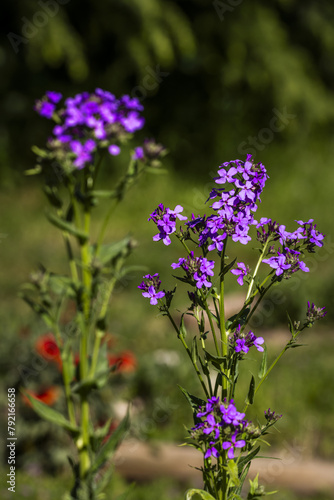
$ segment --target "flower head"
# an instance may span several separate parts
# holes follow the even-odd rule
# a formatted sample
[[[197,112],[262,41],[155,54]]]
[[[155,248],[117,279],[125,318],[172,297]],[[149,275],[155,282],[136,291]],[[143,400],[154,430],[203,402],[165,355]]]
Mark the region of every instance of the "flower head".
[[[142,290],[143,290],[142,295],[146,298],[150,298],[150,305],[157,305],[159,299],[165,296],[165,291],[158,291],[161,283],[158,272],[152,276],[149,274],[144,276],[144,281],[137,287]]]

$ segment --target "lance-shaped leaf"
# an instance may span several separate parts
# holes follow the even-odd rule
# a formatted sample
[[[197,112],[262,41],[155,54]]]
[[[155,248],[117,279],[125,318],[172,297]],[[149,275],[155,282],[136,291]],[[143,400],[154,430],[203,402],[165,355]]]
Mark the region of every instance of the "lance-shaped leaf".
[[[219,276],[223,276],[232,268],[235,263],[237,259],[237,256],[230,264],[226,265],[224,265],[222,272],[219,273]]]
[[[222,365],[225,366],[226,361],[226,357],[217,356],[212,354],[206,350],[205,351],[206,358],[220,373],[222,370]],[[222,375],[229,380],[229,379],[222,371]]]
[[[227,467],[227,469],[228,475],[233,485],[233,486],[237,487],[240,485],[240,481],[238,475],[238,467],[235,461],[233,460],[228,460]]]
[[[81,244],[86,242],[89,237],[85,232],[80,230],[73,225],[62,218],[52,213],[48,212],[46,212],[46,216],[51,223],[60,229],[74,236],[78,239]]]
[[[98,372],[93,378],[88,378],[81,381],[74,385],[71,392],[83,395],[87,395],[94,389],[101,389],[107,382],[109,376],[111,372],[111,368],[107,368],[109,369]]]
[[[238,317],[238,324],[243,325],[245,322],[250,311],[250,309],[248,306],[243,312],[241,315],[240,313],[239,313],[232,316],[227,320],[225,324],[226,330],[229,330],[231,326],[235,321]]]
[[[262,359],[260,367],[258,374],[258,376],[261,380],[264,377],[267,371],[267,348],[265,344],[263,346],[263,352]]]
[[[76,426],[72,425],[60,412],[51,408],[44,403],[38,400],[33,397],[27,392],[23,391],[24,396],[27,397],[36,413],[44,419],[57,425],[67,430],[73,434],[78,434],[79,430]]]
[[[197,339],[195,335],[192,342],[191,353],[192,359],[194,364],[196,364],[199,356],[197,341]]]
[[[54,186],[47,185],[44,187],[44,191],[51,205],[57,208],[61,208],[63,203],[62,202],[62,201],[58,195],[58,189]]]
[[[238,462],[239,474],[240,474],[244,467],[251,462],[252,459],[256,457],[260,450],[260,446],[259,446],[252,451],[251,451],[245,456],[240,458]]]
[[[191,394],[185,389],[179,385],[178,386],[186,398],[192,409],[194,414],[197,413],[199,408],[205,406],[207,402],[198,397]]]
[[[255,379],[253,375],[252,375],[251,379],[248,393],[247,397],[246,402],[250,404],[253,404],[255,391]]]
[[[188,490],[186,494],[186,500],[191,500],[194,495],[199,495],[202,499],[203,500],[216,500],[211,494],[203,490],[199,489],[190,489],[192,490]]]
[[[103,264],[107,264],[122,255],[126,256],[128,253],[134,242],[129,236],[120,241],[111,243],[112,244],[101,245],[98,256],[99,261]],[[94,254],[94,248],[92,248],[93,252]]]
[[[185,338],[187,334],[187,331],[184,322],[184,314],[186,313],[183,313],[181,317],[179,329],[180,336],[182,336],[182,338]]]
[[[91,473],[93,474],[97,472],[113,454],[120,443],[123,439],[129,429],[130,425],[129,408],[128,409],[127,414],[112,434],[109,439],[96,455],[95,460],[91,468]]]

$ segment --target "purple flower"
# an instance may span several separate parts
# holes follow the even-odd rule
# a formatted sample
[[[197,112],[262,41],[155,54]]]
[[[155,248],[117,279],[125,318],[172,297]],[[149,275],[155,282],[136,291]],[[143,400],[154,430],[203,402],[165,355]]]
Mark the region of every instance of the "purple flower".
[[[186,259],[182,258],[179,259],[178,263],[171,264],[172,269],[181,268],[186,272],[186,276],[191,284],[193,279],[196,283],[196,287],[200,289],[204,286],[209,288],[213,285],[209,280],[209,276],[214,276],[214,272],[213,270],[215,262],[213,261],[209,261],[203,257],[195,257],[193,252],[191,252]]]
[[[181,205],[177,205],[174,210],[172,210],[169,208],[166,209],[167,213],[168,214],[173,216],[179,219],[180,220],[187,220],[187,217],[182,215],[181,214],[182,210],[183,212],[183,208]]]
[[[244,281],[244,277],[248,275],[249,271],[249,267],[244,264],[244,263],[241,262],[236,264],[238,269],[232,269],[231,272],[233,274],[237,276],[238,276],[237,281],[241,287],[244,284],[243,279]]]
[[[234,404],[233,400],[231,400],[226,408],[224,405],[220,405],[220,409],[222,416],[223,419],[226,424],[233,424],[234,426],[238,426],[241,422],[244,417],[245,417],[245,413],[242,413],[238,412]]]
[[[207,450],[204,456],[205,459],[209,458],[211,455],[215,457],[216,458],[218,458],[219,454],[218,450],[215,448],[214,444],[215,444],[214,442],[210,442],[210,446]]]
[[[52,91],[46,91],[46,95],[49,100],[50,101],[55,104],[57,104],[62,98],[62,94],[58,92]]]
[[[207,404],[206,402],[206,407],[205,411],[201,411],[196,414],[197,418],[199,418],[207,415],[211,412],[213,411],[215,406],[219,405],[219,397],[214,397],[214,396],[211,398],[209,398]]]
[[[219,437],[220,433],[220,424],[216,422],[216,421],[213,415],[211,414],[209,414],[206,419],[207,426],[203,429],[203,433],[206,434],[210,434],[213,432],[215,432],[215,437],[216,441]]]
[[[263,259],[262,263],[266,263],[269,264],[272,269],[276,269],[276,270],[275,274],[278,276],[282,275],[284,271],[291,268],[291,264],[285,264],[286,259],[286,255],[282,254],[279,251],[277,257],[272,257],[268,259]]]
[[[239,338],[241,339],[237,339],[236,342],[235,352],[242,352],[246,353],[249,351],[249,347],[247,346],[245,338]]]
[[[253,344],[259,352],[263,352],[264,351],[264,347],[263,349],[262,345],[264,343],[264,339],[262,337],[259,337],[255,338],[255,339]]]
[[[134,151],[134,153],[132,157],[133,160],[143,160],[144,158],[144,152],[143,147],[136,147]]]
[[[142,295],[146,298],[150,298],[150,304],[152,305],[156,305],[158,302],[157,298],[158,299],[159,299],[165,296],[165,292],[161,291],[157,292],[154,287],[155,286],[149,286],[148,290],[147,292],[143,292]]]
[[[117,145],[113,144],[108,147],[108,152],[109,150],[110,155],[115,156],[119,155],[121,150],[120,151],[120,147]]]
[[[265,340],[261,337],[256,337],[254,333],[250,331],[245,335],[240,333],[241,325],[239,325],[234,334],[230,339],[230,345],[234,349],[236,353],[247,353],[250,347],[255,346],[259,352],[263,352],[265,350],[262,346]]]
[[[158,241],[163,240],[164,245],[169,245],[171,242],[169,235],[176,231],[176,219],[184,220],[188,218],[179,214],[183,211],[183,206],[177,205],[173,211],[169,208],[164,208],[163,204],[159,204],[157,208],[150,216],[148,220],[153,220],[156,224],[159,230],[159,233],[153,237],[153,241]]]
[[[51,119],[56,108],[57,107],[53,104],[49,102],[42,102],[40,106],[39,113],[40,115],[49,119]]]
[[[87,162],[91,162],[93,158],[91,153],[96,149],[96,145],[93,139],[89,139],[83,144],[77,140],[70,142],[70,146],[71,150],[75,153],[76,157],[73,163],[73,165],[80,169],[84,167]]]
[[[144,276],[144,281],[137,287],[143,291],[142,294],[145,298],[150,298],[150,305],[156,305],[159,299],[165,296],[165,291],[158,291],[161,283],[158,272],[152,276],[149,274]]]
[[[232,436],[231,441],[224,441],[222,445],[222,446],[224,450],[228,450],[227,457],[230,459],[234,459],[234,449],[237,448],[243,448],[246,444],[245,440],[240,440],[236,441],[237,432]]]

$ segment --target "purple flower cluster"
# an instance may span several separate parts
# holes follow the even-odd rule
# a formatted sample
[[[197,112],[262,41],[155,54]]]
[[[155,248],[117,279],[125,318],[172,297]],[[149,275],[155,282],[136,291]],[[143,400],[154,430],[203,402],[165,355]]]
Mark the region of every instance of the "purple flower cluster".
[[[316,321],[320,319],[324,318],[327,313],[327,311],[325,311],[325,307],[321,308],[316,307],[314,303],[313,302],[310,306],[310,302],[308,302],[307,313],[306,317],[309,324],[311,325]]]
[[[222,405],[218,397],[211,397],[206,404],[205,408],[201,408],[196,417],[204,420],[192,428],[192,435],[200,441],[204,441],[206,447],[206,451],[204,456],[205,460],[213,455],[216,459],[225,449],[228,459],[234,459],[234,453],[236,448],[243,448],[246,444],[245,438],[245,433],[249,423],[245,418],[245,413],[238,412],[232,399],[228,403],[225,399]]]
[[[169,235],[176,231],[176,219],[182,220],[186,220],[188,217],[181,215],[183,208],[181,205],[177,205],[174,210],[164,207],[162,203],[157,208],[150,216],[148,220],[152,220],[158,227],[159,233],[153,237],[154,242],[155,241],[163,240],[164,245],[169,245],[171,242]]]
[[[215,263],[214,261],[210,261],[203,257],[195,257],[194,252],[190,252],[190,254],[185,258],[180,258],[178,263],[174,263],[170,266],[174,269],[178,268],[182,268],[186,273],[186,279],[188,279],[190,283],[195,282],[198,289],[202,288],[204,286],[210,288],[213,284],[209,281],[209,277],[215,275],[213,270]]]
[[[161,285],[161,281],[157,272],[156,274],[152,275],[148,274],[143,277],[144,281],[137,287],[142,290],[143,290],[142,295],[146,298],[150,298],[150,305],[157,305],[159,299],[165,296],[165,291],[158,291]]]
[[[233,189],[216,188],[211,191],[209,200],[220,198],[210,206],[216,211],[216,214],[193,220],[188,224],[192,229],[201,228],[199,232],[199,247],[208,244],[208,251],[216,249],[222,251],[226,237],[231,236],[233,241],[247,244],[251,239],[248,233],[251,225],[256,224],[253,214],[257,209],[257,201],[260,201],[260,195],[264,187],[267,178],[266,169],[261,163],[255,164],[252,159],[252,155],[247,155],[246,161],[235,160],[230,162],[223,163],[218,171],[219,176],[214,180],[218,184],[224,184],[228,183],[232,185]]]
[[[142,128],[144,124],[144,119],[140,113],[143,108],[138,99],[125,95],[118,99],[109,92],[98,88],[92,93],[84,92],[66,100],[63,107],[56,111],[56,106],[63,96],[59,93],[50,91],[40,100],[36,101],[35,109],[40,115],[50,119],[54,118],[57,123],[53,129],[53,137],[49,139],[48,145],[49,149],[60,149],[74,156],[73,165],[80,170],[88,163],[93,162],[93,153],[100,147],[107,147],[110,154],[114,156],[120,154],[120,148],[115,142]]]
[[[234,333],[230,338],[230,344],[232,348],[235,352],[240,354],[244,353],[246,354],[253,345],[259,352],[263,352],[265,350],[262,346],[265,340],[261,337],[256,337],[254,333],[250,331],[245,335],[241,333],[241,325],[239,325]]]
[[[305,251],[313,253],[315,246],[321,247],[323,244],[324,235],[318,231],[313,223],[313,218],[306,222],[300,221],[296,221],[299,226],[294,232],[290,232],[286,231],[285,225],[280,225],[267,218],[262,218],[257,225],[258,231],[258,239],[261,243],[265,243],[270,238],[274,241],[279,241],[283,248],[278,248],[277,253],[271,257],[262,260],[275,271],[276,276],[282,276],[287,279],[295,272],[299,270],[309,273],[309,269],[301,259],[301,256]],[[274,247],[272,247],[269,253],[275,253]]]

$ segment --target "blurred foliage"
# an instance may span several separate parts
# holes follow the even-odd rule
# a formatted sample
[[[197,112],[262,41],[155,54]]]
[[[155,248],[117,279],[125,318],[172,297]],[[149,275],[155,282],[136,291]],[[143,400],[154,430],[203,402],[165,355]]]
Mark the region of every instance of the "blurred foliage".
[[[173,151],[173,160],[179,171],[199,174],[219,162],[251,149],[248,137],[255,137],[263,127],[267,127],[277,110],[294,116],[274,138],[281,145],[294,144],[296,148],[320,138],[323,143],[332,139],[334,120],[334,64],[332,55],[334,46],[334,4],[329,0],[299,2],[295,0],[277,0],[265,5],[259,0],[241,3],[233,8],[228,2],[197,0],[180,1],[154,0],[106,0],[101,2],[70,0],[18,0],[15,4],[6,0],[2,3],[2,46],[0,50],[0,64],[3,76],[0,83],[2,124],[0,132],[3,164],[9,168],[21,166],[27,161],[26,153],[43,127],[34,116],[31,103],[47,89],[61,90],[67,95],[98,86],[106,88],[118,94],[129,93],[145,100],[146,114],[151,131]],[[259,152],[268,144],[260,142]]]

